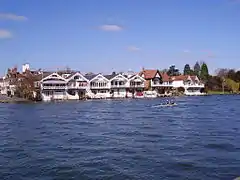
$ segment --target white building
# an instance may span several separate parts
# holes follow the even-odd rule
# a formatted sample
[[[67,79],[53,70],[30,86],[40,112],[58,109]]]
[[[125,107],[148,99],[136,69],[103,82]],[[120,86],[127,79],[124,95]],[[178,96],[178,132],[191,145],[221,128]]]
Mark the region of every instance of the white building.
[[[41,93],[43,101],[58,100],[62,100],[67,99],[67,91],[66,93],[67,87],[67,80],[59,75],[60,74],[54,73],[46,77],[41,80],[41,86],[40,84],[41,92]]]
[[[67,76],[65,76],[67,80],[67,99],[69,99],[76,100],[81,99],[86,97],[90,91],[89,80],[85,77],[79,72],[77,72]]]
[[[109,76],[111,85],[111,93],[112,97],[117,98],[123,98],[127,97],[127,90],[129,87],[129,82],[127,77],[121,74],[119,74],[115,75]]]
[[[204,86],[196,76],[178,76],[170,77],[165,74],[159,73],[159,71],[145,71],[145,74],[136,74],[129,77],[125,75],[121,74],[115,74],[107,75],[97,74],[83,75],[79,72],[69,73],[65,74],[53,73],[47,76],[43,77],[40,83],[40,87],[43,101],[58,100],[74,100],[83,99],[87,97],[92,99],[119,98],[135,98],[152,97],[156,97],[160,94],[169,94],[173,88],[177,89],[182,87],[183,91],[185,95],[203,95],[202,90]],[[144,89],[149,89],[149,84],[151,91],[144,91]],[[2,83],[0,80],[0,86]],[[146,81],[146,76],[148,78]]]
[[[26,64],[23,64],[22,67],[22,73],[24,73],[28,70],[30,70],[30,66],[27,62]]]
[[[144,85],[145,80],[138,75],[134,75],[129,78],[121,74],[104,75],[100,74],[82,75],[79,71],[71,74],[63,74],[61,75],[57,73],[53,73],[46,76],[39,81],[40,85],[41,93],[43,101],[60,100],[76,100],[88,97],[94,99],[112,98],[139,97],[143,97]],[[38,83],[36,81],[36,86]]]
[[[172,90],[173,88],[177,89],[182,87],[183,90],[185,95],[203,95],[202,91],[204,88],[204,84],[200,82],[200,81],[197,76],[193,76],[185,75],[175,76],[171,77],[166,74],[168,73],[162,73],[157,70],[148,70],[142,69],[144,70],[140,72],[140,74],[144,79],[145,77],[146,83],[145,88],[150,90],[146,92],[146,96],[150,96],[155,97],[157,92],[158,95],[171,95]]]
[[[177,76],[171,77],[172,82],[172,86],[175,88],[180,88],[180,87],[184,88],[184,94],[187,95],[201,95],[205,94],[201,91],[204,89],[205,85],[202,83],[201,82],[197,76],[183,75],[179,75],[181,76]]]
[[[88,76],[84,76],[87,77],[89,79],[91,94],[92,92],[91,98],[99,99],[106,98],[110,98],[111,96],[111,83],[109,79],[103,75],[101,74],[96,74],[98,75]]]

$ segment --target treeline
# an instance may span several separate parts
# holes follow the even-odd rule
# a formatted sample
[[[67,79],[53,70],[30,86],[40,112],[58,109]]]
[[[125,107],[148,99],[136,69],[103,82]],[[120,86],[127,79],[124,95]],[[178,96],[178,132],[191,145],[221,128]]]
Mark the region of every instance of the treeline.
[[[212,89],[209,90],[216,91],[222,91],[235,93],[239,93],[240,89],[240,72],[239,70],[237,71],[233,69],[228,69],[224,68],[226,69],[218,69],[215,74],[217,75],[213,76],[210,77],[207,85]]]
[[[186,64],[184,67],[184,69],[182,73],[175,67],[175,65],[170,66],[169,69],[163,71],[165,71],[170,76],[176,76],[183,75],[198,76],[198,78],[205,82],[207,81],[209,77],[209,73],[207,64],[204,62],[201,63],[201,64],[198,62],[197,61],[193,67],[192,69],[189,64]]]
[[[204,62],[200,63],[196,62],[194,66],[192,67],[188,64],[187,63],[184,67],[183,72],[180,72],[179,69],[175,67],[175,65],[170,66],[169,69],[162,70],[165,72],[170,76],[187,75],[193,76],[194,75],[198,76],[199,79],[204,83],[205,83],[205,91],[225,92],[238,93],[240,92],[240,70],[230,69],[218,69],[215,74],[216,75],[210,75],[209,73],[207,64]]]

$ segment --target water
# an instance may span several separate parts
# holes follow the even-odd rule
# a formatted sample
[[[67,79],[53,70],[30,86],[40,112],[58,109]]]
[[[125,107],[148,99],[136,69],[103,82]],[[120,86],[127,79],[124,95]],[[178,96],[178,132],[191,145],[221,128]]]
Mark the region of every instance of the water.
[[[175,99],[178,105],[173,107],[154,108],[155,105],[160,104],[160,99],[142,100],[91,101],[81,102],[29,104],[0,104],[0,179],[19,180],[63,180],[74,179],[78,180],[97,179],[108,179],[125,180],[129,179],[154,180],[164,179],[169,180],[191,179],[198,180],[230,180],[240,176],[240,96],[211,96],[207,97],[183,97]]]

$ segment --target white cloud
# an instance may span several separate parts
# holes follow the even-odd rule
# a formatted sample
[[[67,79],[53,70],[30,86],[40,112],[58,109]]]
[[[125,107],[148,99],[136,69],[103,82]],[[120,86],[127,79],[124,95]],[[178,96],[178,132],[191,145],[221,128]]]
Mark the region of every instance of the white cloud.
[[[120,26],[116,25],[111,24],[113,25],[103,25],[99,27],[101,30],[106,31],[120,31],[124,29]]]
[[[8,20],[21,21],[26,21],[27,19],[27,17],[23,16],[21,16],[9,13],[0,13],[0,19],[4,20]]]
[[[12,33],[10,31],[2,29],[0,29],[0,39],[4,39],[11,38],[12,37]]]
[[[139,51],[141,49],[135,46],[130,46],[126,49],[128,49],[128,51],[135,52],[135,51]]]

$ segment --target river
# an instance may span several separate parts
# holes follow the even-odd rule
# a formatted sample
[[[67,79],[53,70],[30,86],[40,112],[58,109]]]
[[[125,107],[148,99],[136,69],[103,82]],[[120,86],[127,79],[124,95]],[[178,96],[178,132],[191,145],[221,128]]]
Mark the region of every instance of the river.
[[[164,99],[114,100],[106,100],[29,104],[0,104],[0,179],[19,180],[65,180],[72,179],[81,180],[96,179],[131,180],[158,180],[162,179],[173,180],[230,180],[240,176],[240,96],[228,95],[230,96],[182,97],[176,98],[177,106],[171,107],[155,107]]]

